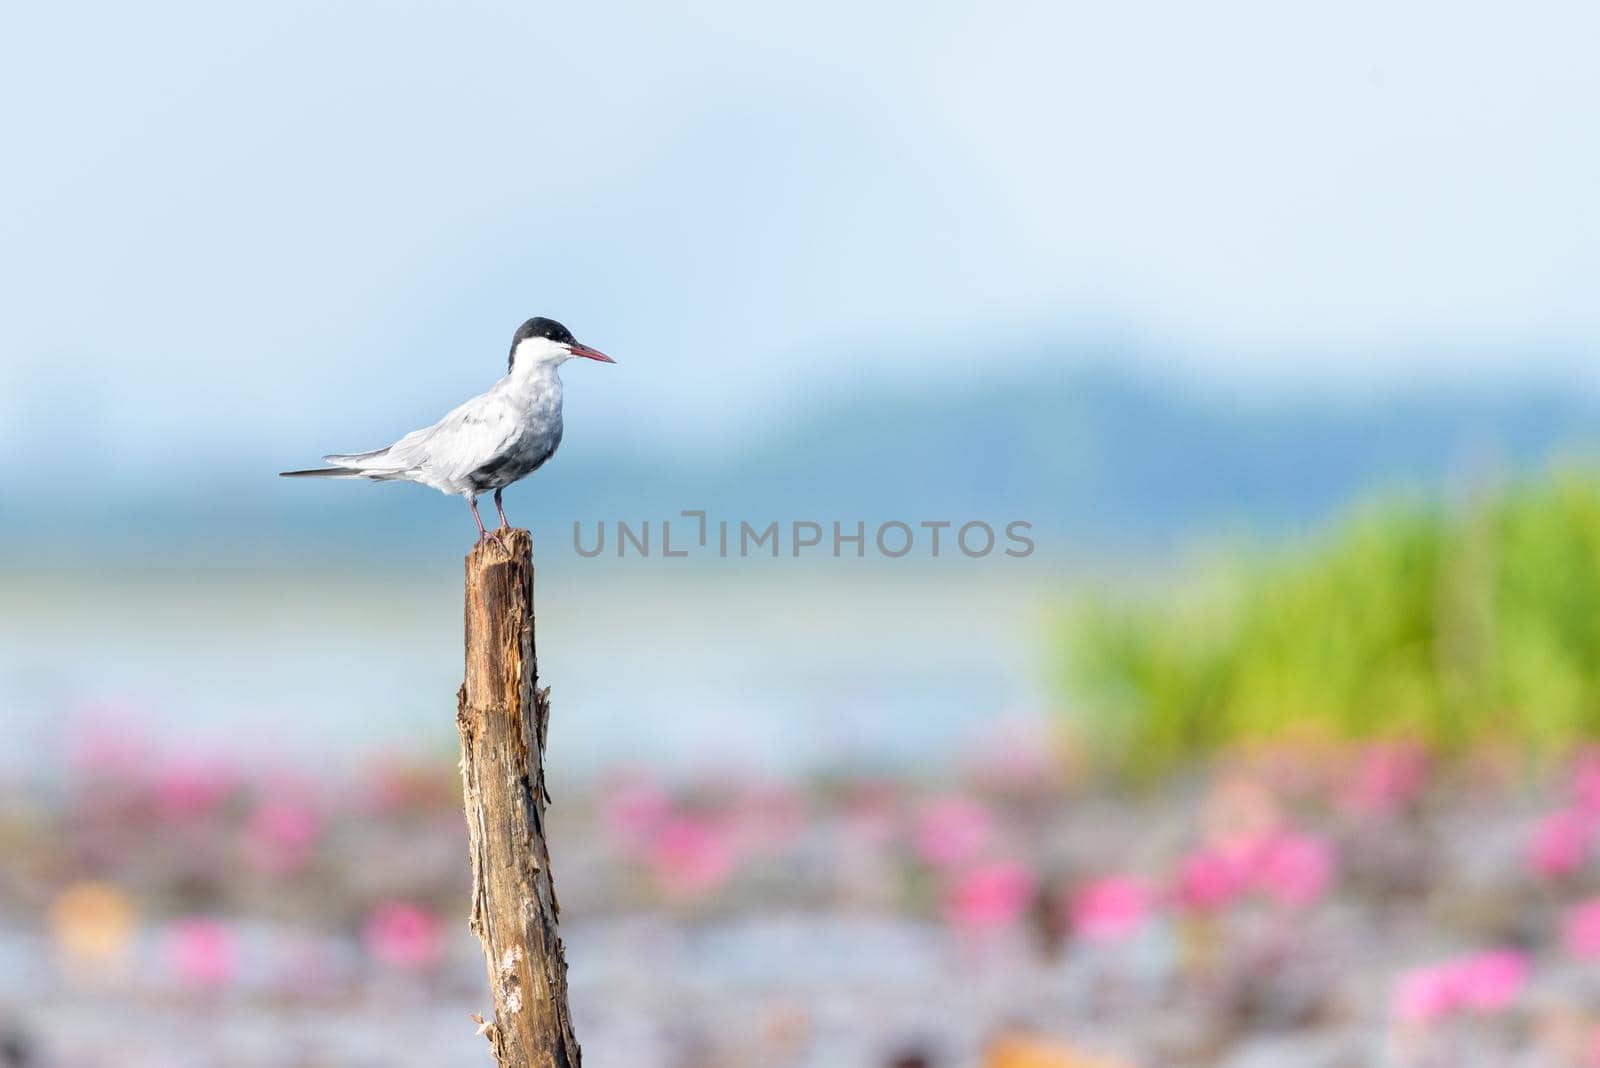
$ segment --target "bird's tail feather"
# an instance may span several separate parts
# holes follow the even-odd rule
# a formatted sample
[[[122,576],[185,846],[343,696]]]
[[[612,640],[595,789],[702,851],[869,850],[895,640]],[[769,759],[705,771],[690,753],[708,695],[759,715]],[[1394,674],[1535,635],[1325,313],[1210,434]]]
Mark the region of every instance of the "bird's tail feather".
[[[281,472],[282,477],[364,478],[379,481],[404,478],[403,469],[384,459],[390,451],[390,446],[381,449],[355,454],[330,454],[322,458],[324,462],[333,466],[324,468]]]
[[[355,467],[363,466],[362,462],[372,460],[382,456],[390,450],[388,446],[372,451],[353,454],[331,454],[322,457],[323,462],[336,465]]]
[[[343,467],[327,467],[323,468],[280,472],[280,477],[318,477],[351,478],[365,477],[363,472],[355,468]]]

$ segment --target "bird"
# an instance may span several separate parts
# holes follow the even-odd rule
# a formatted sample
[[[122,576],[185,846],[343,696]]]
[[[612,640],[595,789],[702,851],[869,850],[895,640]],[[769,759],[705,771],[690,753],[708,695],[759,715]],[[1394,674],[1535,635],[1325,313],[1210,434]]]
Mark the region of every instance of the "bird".
[[[280,472],[281,477],[360,479],[379,482],[408,481],[467,498],[481,544],[493,541],[505,547],[498,533],[510,528],[501,500],[504,488],[539,469],[555,454],[563,436],[561,365],[575,356],[614,365],[613,358],[577,340],[568,328],[553,319],[534,316],[521,324],[512,337],[507,374],[486,391],[456,407],[431,426],[410,432],[389,446],[367,452],[324,455],[328,467]],[[491,489],[501,524],[493,534],[486,529],[478,510],[477,497]]]

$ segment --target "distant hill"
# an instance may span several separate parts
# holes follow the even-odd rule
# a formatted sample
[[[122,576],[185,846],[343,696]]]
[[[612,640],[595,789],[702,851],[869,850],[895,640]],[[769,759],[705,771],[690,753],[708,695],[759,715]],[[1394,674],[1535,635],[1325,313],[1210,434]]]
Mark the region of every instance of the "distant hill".
[[[1367,402],[1337,395],[1242,399],[1102,368],[1080,368],[1025,380],[944,381],[921,392],[857,394],[732,451],[715,449],[669,462],[636,452],[570,448],[545,472],[510,492],[512,516],[569,549],[571,520],[659,520],[693,507],[736,521],[939,519],[1030,520],[1042,550],[1158,550],[1198,535],[1245,529],[1271,538],[1319,523],[1359,495],[1386,488],[1431,491],[1536,468],[1561,455],[1600,454],[1600,406],[1588,395],[1549,387],[1406,389]],[[288,483],[262,471],[234,472],[223,466],[182,485],[157,474],[87,489],[68,502],[10,502],[0,506],[0,536],[14,546],[42,540],[52,545],[112,528],[132,548],[240,539],[265,553],[301,554],[319,543],[362,554],[407,550],[419,543],[460,548],[468,523],[465,509],[406,487]]]

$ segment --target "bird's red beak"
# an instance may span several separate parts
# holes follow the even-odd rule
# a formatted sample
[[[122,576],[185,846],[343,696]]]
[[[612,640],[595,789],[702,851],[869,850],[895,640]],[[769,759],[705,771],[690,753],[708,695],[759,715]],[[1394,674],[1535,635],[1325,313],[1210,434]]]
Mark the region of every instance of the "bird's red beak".
[[[572,355],[607,363],[616,363],[613,359],[600,351],[577,342],[571,342],[568,347]]]

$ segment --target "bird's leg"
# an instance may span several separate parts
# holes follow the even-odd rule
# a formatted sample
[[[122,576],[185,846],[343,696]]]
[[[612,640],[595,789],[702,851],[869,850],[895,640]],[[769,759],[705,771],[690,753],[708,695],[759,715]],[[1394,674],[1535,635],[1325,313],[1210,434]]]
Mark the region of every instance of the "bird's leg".
[[[477,508],[476,496],[469,496],[469,504],[475,522],[480,534],[479,545],[493,541],[503,549],[508,548],[498,534],[492,534],[487,531],[483,524]]]
[[[500,527],[497,529],[509,529],[510,524],[503,510],[502,499],[502,492],[503,488],[497,488],[494,493],[494,501],[500,520]]]

